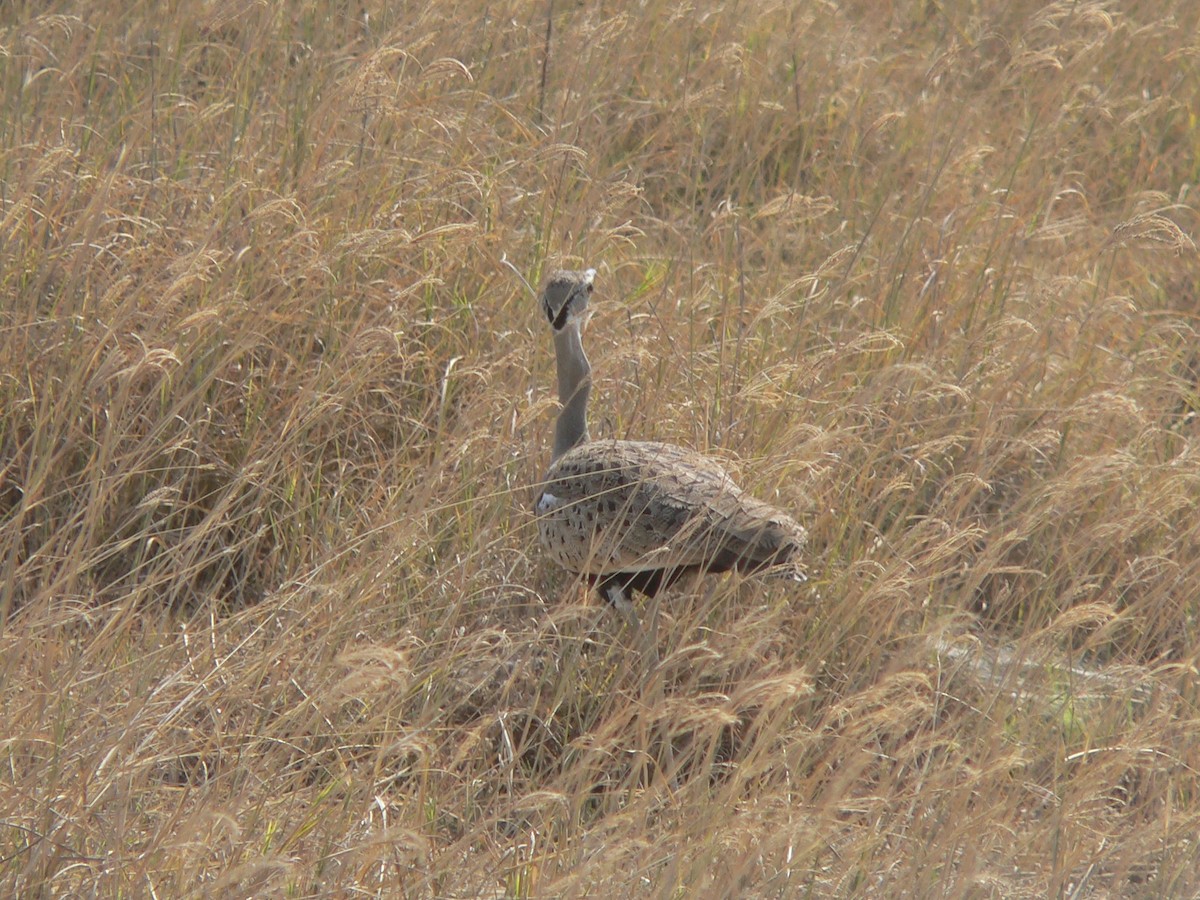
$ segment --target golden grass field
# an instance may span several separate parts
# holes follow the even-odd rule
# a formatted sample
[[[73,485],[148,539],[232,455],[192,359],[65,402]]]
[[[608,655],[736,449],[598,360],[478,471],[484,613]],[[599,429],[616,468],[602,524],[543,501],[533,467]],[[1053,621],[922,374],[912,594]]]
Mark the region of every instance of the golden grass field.
[[[1196,188],[1200,173],[1200,5],[1190,2],[877,2],[519,3],[16,2],[0,8],[0,895],[18,897],[1194,897],[1200,890],[1200,515],[1200,355]],[[557,398],[547,323],[508,262],[535,285],[555,266],[599,269],[588,347],[595,367],[594,435],[675,441],[719,456],[751,492],[793,512],[810,530],[809,582],[801,588],[726,575],[662,597],[657,668],[622,621],[539,554],[531,500],[548,457]]]

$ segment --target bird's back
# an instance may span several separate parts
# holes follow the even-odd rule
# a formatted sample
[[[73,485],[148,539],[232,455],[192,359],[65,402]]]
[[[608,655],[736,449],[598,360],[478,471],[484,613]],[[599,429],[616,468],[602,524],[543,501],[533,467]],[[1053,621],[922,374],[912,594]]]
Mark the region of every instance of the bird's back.
[[[536,503],[541,541],[559,565],[595,580],[619,573],[640,574],[630,584],[649,593],[686,571],[720,572],[735,568],[747,572],[796,565],[806,538],[805,530],[787,514],[742,492],[722,467],[707,457],[675,445],[652,442],[606,440],[585,442],[562,455],[550,467]]]

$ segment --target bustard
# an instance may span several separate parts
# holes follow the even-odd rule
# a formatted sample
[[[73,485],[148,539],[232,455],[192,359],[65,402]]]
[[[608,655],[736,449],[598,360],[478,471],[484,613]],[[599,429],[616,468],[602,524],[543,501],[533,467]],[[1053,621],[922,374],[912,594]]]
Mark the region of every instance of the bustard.
[[[720,465],[702,454],[672,444],[622,440],[591,440],[586,419],[592,372],[580,339],[588,318],[595,270],[553,272],[542,291],[541,303],[554,335],[560,408],[556,424],[552,461],[536,499],[540,540],[551,557],[566,570],[585,577],[607,601],[636,623],[629,593],[635,590],[652,597],[686,575],[730,571],[779,573],[804,581],[798,558],[806,541],[806,532],[791,516],[742,492]]]

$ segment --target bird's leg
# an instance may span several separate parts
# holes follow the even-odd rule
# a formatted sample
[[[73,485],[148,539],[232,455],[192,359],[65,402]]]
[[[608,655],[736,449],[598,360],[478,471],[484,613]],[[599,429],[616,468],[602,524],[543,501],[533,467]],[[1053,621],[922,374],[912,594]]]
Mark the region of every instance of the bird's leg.
[[[658,622],[657,607],[655,607],[651,621],[651,628],[649,632],[642,629],[635,607],[626,595],[624,587],[615,581],[602,587],[602,594],[605,600],[623,616],[630,631],[638,637],[643,646],[643,652],[650,662],[650,670],[657,668],[659,660],[657,649],[657,626]]]
[[[658,635],[659,599],[651,600],[650,625],[649,631],[642,629],[635,607],[626,595],[623,587],[615,582],[601,587],[602,597],[625,618],[628,627],[637,637],[642,645],[643,657],[648,664],[641,676],[642,701],[649,708],[656,708],[664,701],[664,685],[662,679],[654,677],[659,671]],[[655,770],[669,794],[679,787],[670,731],[663,725],[658,726],[660,746],[659,755],[653,752],[655,742],[651,736],[650,727],[644,717],[638,717],[640,742],[650,759],[656,758]]]
[[[657,669],[660,659],[658,652],[659,610],[659,599],[657,596],[650,599],[649,620],[649,628],[646,637],[649,643],[651,666],[651,670]]]
[[[633,604],[625,595],[624,588],[618,583],[614,581],[609,583],[601,588],[603,598],[625,618],[628,625],[636,632],[640,631],[640,624]]]

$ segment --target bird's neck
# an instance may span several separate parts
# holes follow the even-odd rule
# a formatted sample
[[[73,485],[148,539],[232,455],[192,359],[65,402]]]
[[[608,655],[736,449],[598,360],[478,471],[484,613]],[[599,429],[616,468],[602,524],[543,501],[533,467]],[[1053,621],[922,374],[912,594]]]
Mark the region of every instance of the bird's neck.
[[[580,330],[576,325],[570,325],[555,334],[558,385],[561,408],[556,424],[553,456],[555,460],[574,447],[589,440],[586,414],[591,382],[591,368],[582,346]]]

